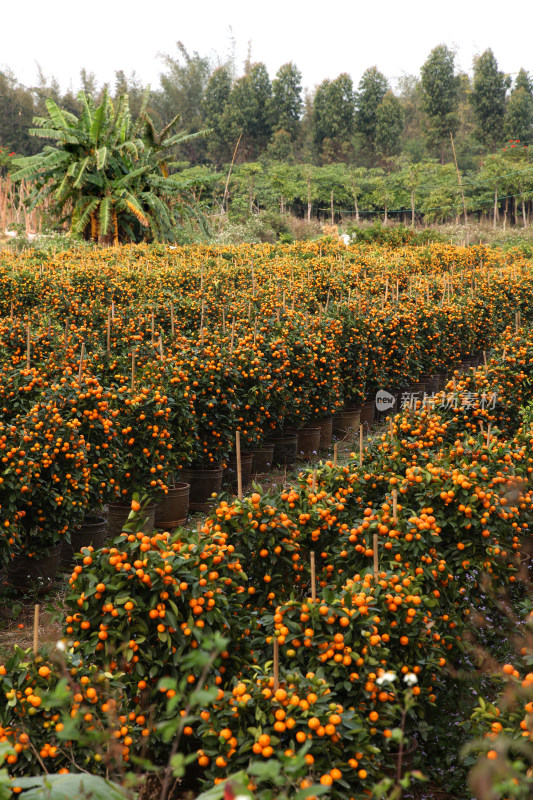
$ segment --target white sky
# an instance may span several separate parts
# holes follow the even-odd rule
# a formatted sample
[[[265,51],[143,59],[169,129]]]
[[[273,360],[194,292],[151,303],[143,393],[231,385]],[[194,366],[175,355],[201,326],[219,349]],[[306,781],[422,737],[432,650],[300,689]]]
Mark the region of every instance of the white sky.
[[[22,83],[32,86],[37,80],[37,62],[48,77],[55,76],[63,88],[79,89],[79,70],[83,67],[95,73],[99,82],[114,81],[114,71],[122,68],[128,75],[133,69],[144,82],[157,89],[162,68],[161,53],[177,56],[175,44],[180,39],[191,53],[225,57],[229,53],[231,34],[236,41],[237,66],[240,70],[251,40],[252,61],[265,61],[272,79],[280,65],[292,60],[303,74],[303,86],[311,88],[326,78],[335,78],[340,72],[349,72],[356,87],[365,68],[375,65],[391,80],[404,74],[417,74],[431,49],[442,42],[456,49],[456,65],[471,73],[473,56],[491,46],[502,70],[514,74],[522,67],[533,73],[533,49],[531,45],[533,2],[526,0],[505,4],[489,0],[406,0],[376,0],[332,0],[328,2],[283,0],[189,0],[185,2],[178,0],[93,0],[89,4],[76,0],[19,0],[20,5],[11,3],[3,18],[10,33],[1,38],[0,69],[10,67]]]

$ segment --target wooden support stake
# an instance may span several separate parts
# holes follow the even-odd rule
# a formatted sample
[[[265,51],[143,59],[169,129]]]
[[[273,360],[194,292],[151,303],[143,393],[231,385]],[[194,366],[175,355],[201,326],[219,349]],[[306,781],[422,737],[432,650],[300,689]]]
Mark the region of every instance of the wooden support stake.
[[[114,320],[115,314],[114,300],[112,298],[111,309],[111,315],[113,320]]]
[[[484,349],[483,353],[484,365],[485,371],[488,367],[488,365],[486,352]]]
[[[233,352],[234,343],[235,331],[235,316],[233,316],[232,319],[231,331],[230,352]]]
[[[316,493],[317,483],[317,469],[314,469],[312,473],[312,480],[311,489],[313,493]]]
[[[81,382],[83,371],[83,367],[85,351],[85,344],[83,341],[81,345],[80,360],[79,365],[78,380],[78,384],[82,383]]]
[[[197,521],[197,533],[201,534],[202,523],[201,521]]]
[[[237,477],[237,495],[239,500],[243,500],[242,481],[241,458],[240,435],[240,431],[236,431],[236,455]]]
[[[33,654],[37,656],[39,644],[39,604],[36,604],[34,610],[34,616],[33,639]]]
[[[376,584],[379,576],[379,569],[378,546],[378,534],[374,532],[373,537],[373,558],[374,580]]]
[[[170,310],[171,330],[171,335],[173,339],[175,335],[174,307],[173,303],[171,300],[170,306]]]
[[[274,689],[274,693],[279,689],[279,644],[278,639],[275,635],[273,638],[273,667]]]
[[[333,462],[333,464],[336,468],[337,466],[338,454],[338,445],[336,442],[334,445]]]
[[[491,422],[490,424],[489,422],[487,431],[486,444],[487,448],[489,447],[491,431]]]
[[[132,351],[131,375],[131,388],[133,391],[135,384],[135,353],[136,352]]]
[[[163,336],[159,335],[158,343],[159,347],[159,352],[161,360],[163,359],[163,352],[162,337]]]
[[[310,551],[310,557],[311,579],[311,597],[313,605],[316,601],[316,576],[315,555],[315,551]]]
[[[69,331],[69,319],[67,318],[65,322],[65,345],[66,347],[68,343]]]
[[[31,334],[30,329],[30,325],[28,325],[27,328],[27,338],[26,359],[26,363],[28,371],[30,369],[31,349],[31,343],[30,338]]]
[[[225,309],[223,306],[222,311],[222,335],[225,336],[226,332],[226,322],[225,313]]]
[[[111,326],[111,310],[109,307],[108,312],[108,314],[106,332],[106,347],[108,358],[110,354],[110,348]]]
[[[11,301],[10,304],[10,317],[12,321],[13,319],[13,312],[14,308],[13,301]]]
[[[397,489],[393,489],[392,491],[393,505],[393,519],[396,523],[397,519],[397,506],[398,494]]]
[[[362,467],[363,459],[363,426],[364,425],[360,424],[359,433],[359,466]]]

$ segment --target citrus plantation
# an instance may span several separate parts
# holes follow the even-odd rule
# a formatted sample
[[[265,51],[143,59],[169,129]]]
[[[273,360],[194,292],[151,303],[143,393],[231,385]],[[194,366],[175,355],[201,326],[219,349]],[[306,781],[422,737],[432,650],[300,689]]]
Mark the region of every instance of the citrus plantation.
[[[434,797],[528,798],[533,785],[533,609],[530,579],[533,453],[533,272],[523,250],[439,244],[344,244],[335,235],[293,244],[169,247],[162,244],[2,252],[0,276],[0,504],[2,605],[45,603],[47,590],[57,592],[54,641],[3,647],[0,670],[0,752],[5,760],[0,792],[30,798],[83,786],[96,797],[246,796],[255,797]],[[216,481],[191,507],[197,512],[190,523],[153,525],[158,503],[180,482],[192,484],[200,472]],[[122,504],[124,521],[95,546],[89,540],[72,562],[66,549],[88,517],[108,516]],[[254,483],[232,479],[249,453],[266,453],[279,470],[273,482],[266,466],[253,469]],[[377,413],[375,395],[383,391],[395,398],[393,409]],[[315,445],[307,445],[309,430],[320,431]]]

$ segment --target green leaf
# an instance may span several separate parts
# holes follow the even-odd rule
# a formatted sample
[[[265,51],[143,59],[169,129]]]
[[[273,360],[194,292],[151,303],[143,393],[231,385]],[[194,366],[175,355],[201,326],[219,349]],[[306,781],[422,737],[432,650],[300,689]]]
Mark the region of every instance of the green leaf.
[[[86,800],[123,800],[127,796],[120,786],[97,776],[86,774],[64,774],[58,775],[53,774],[38,777],[22,778],[16,778],[16,785],[28,790],[23,793],[24,800],[43,800],[44,796],[48,800]]]

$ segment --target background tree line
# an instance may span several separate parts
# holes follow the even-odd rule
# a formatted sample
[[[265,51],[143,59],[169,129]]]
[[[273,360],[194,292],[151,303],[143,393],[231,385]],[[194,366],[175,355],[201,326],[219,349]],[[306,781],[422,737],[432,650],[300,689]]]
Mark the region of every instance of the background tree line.
[[[232,208],[235,215],[267,208],[289,209],[300,216],[352,213],[355,219],[366,214],[401,215],[404,221],[423,215],[426,221],[454,218],[464,209],[452,153],[452,133],[464,187],[468,212],[491,213],[493,220],[528,222],[533,192],[528,146],[533,143],[533,82],[524,68],[512,79],[501,70],[490,48],[474,59],[472,76],[457,71],[454,51],[442,44],[432,50],[417,76],[403,77],[394,87],[376,66],[366,69],[356,87],[351,76],[345,73],[332,80],[324,80],[310,92],[303,89],[301,73],[294,63],[283,64],[272,79],[264,63],[253,63],[248,57],[240,74],[233,60],[218,63],[177,43],[177,54],[165,56],[159,86],[149,92],[149,114],[161,128],[179,114],[184,132],[190,135],[209,127],[209,137],[186,137],[174,153],[173,169],[189,179],[199,202],[209,209]],[[43,116],[47,96],[72,113],[80,114],[79,100],[75,91],[61,92],[58,82],[39,73],[36,87],[27,88],[18,83],[13,73],[0,73],[0,163],[6,163],[6,154],[29,155],[39,152],[43,143],[28,134],[34,116]],[[127,92],[133,116],[140,110],[146,88],[139,76],[116,72],[114,86],[98,86],[94,75],[82,69],[79,87],[98,102],[105,90],[114,98]],[[235,162],[227,189],[226,180],[231,159]]]

